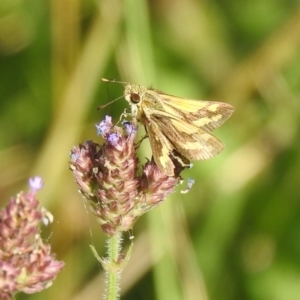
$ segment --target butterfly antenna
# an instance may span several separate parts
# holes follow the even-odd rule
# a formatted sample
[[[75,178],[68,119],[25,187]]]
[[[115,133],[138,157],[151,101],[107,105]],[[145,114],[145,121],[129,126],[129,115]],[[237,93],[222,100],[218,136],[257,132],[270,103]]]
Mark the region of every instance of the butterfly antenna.
[[[102,78],[100,79],[104,82],[118,83],[121,84],[128,84],[128,82],[118,81],[114,79],[110,79]]]
[[[119,97],[103,105],[99,105],[97,108],[97,110],[99,110],[104,108],[120,99],[124,97],[123,95]]]

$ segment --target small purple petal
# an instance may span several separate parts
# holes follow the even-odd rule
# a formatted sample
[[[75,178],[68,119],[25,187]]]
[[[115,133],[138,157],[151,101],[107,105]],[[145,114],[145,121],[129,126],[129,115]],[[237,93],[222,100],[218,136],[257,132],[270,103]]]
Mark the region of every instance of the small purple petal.
[[[75,163],[79,158],[80,156],[78,152],[71,152],[70,159],[71,157],[71,162]]]
[[[108,133],[113,125],[112,122],[112,118],[110,116],[106,116],[105,118],[106,119],[100,122],[100,123],[95,125],[97,130],[97,134],[100,135],[104,136],[105,135]]]
[[[118,142],[120,138],[120,137],[117,133],[113,133],[109,135],[107,140],[108,140],[109,143],[115,147],[116,147]]]
[[[110,123],[112,123],[112,117],[107,115],[105,117],[105,122]]]
[[[51,223],[53,222],[54,218],[52,214],[44,208],[42,206],[41,210],[42,216],[43,214],[41,221],[42,219],[43,224],[46,226],[47,226]]]
[[[131,134],[135,135],[137,131],[138,127],[137,129],[137,126],[134,126],[130,121],[126,121],[126,120],[121,123],[123,124],[128,135],[132,135]]]
[[[30,190],[33,192],[35,192],[39,190],[43,187],[44,183],[41,177],[37,176],[30,178],[29,181]]]
[[[195,181],[195,180],[190,178],[188,179],[187,188],[185,190],[181,190],[181,193],[184,194],[188,193],[189,191],[192,187]]]
[[[188,181],[188,186],[190,189],[195,182],[195,179],[189,178]]]

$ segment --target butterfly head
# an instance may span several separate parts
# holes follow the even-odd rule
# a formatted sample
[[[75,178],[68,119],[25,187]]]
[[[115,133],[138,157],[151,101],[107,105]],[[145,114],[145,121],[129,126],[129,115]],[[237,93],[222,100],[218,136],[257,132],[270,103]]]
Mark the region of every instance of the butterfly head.
[[[145,88],[139,85],[129,84],[128,83],[125,87],[124,96],[126,100],[130,105],[131,107],[132,114],[137,117],[139,113],[141,104],[144,94],[144,93],[146,90]]]

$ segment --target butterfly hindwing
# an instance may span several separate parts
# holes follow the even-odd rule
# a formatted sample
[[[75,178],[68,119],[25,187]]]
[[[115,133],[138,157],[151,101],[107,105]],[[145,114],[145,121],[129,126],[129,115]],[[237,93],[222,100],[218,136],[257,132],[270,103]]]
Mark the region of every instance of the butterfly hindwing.
[[[146,127],[147,133],[149,137],[149,140],[154,160],[159,167],[164,170],[166,174],[171,175],[175,174],[174,173],[174,165],[171,159],[169,154],[172,152],[173,147],[172,145],[165,135],[161,132],[159,127],[155,123],[150,121]]]
[[[165,136],[167,136],[173,146],[179,153],[185,157],[190,160],[201,160],[208,159],[220,153],[223,148],[223,144],[215,137],[211,134],[199,128],[194,125],[181,120],[170,118],[168,119],[164,118],[154,117],[157,124],[158,124]]]

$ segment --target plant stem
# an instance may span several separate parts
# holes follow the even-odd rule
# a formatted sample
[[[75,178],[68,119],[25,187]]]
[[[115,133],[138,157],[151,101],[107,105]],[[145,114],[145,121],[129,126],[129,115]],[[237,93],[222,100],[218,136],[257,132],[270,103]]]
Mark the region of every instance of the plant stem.
[[[120,281],[120,274],[122,270],[122,269],[119,264],[120,258],[119,256],[121,247],[122,238],[122,234],[119,232],[112,236],[108,239],[108,264],[106,268],[105,268],[107,276],[107,285],[106,289],[107,293],[105,299],[110,300],[116,300],[120,298]]]

